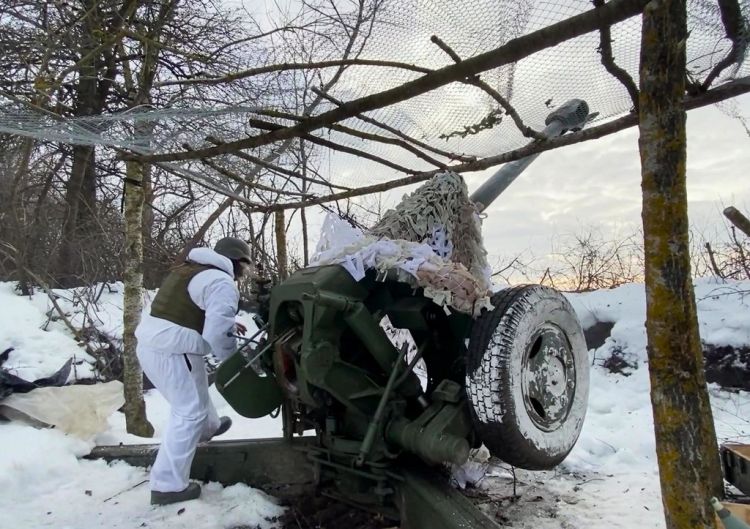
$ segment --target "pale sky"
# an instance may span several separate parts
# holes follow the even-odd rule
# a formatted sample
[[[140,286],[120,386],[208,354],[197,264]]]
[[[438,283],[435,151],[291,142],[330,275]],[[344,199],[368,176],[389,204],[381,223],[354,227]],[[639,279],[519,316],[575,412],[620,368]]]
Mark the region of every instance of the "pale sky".
[[[588,227],[595,227],[613,235],[631,233],[641,226],[640,161],[638,151],[638,129],[634,127],[608,137],[543,153],[490,207],[484,226],[485,242],[489,253],[510,255],[530,248],[537,256],[549,252],[555,237],[580,231]],[[712,106],[688,112],[687,128],[688,138],[687,178],[690,222],[701,229],[722,224],[721,210],[731,204],[750,215],[750,138],[738,120]],[[736,99],[742,115],[750,119],[750,94]],[[476,188],[485,178],[483,173],[466,177],[470,190]]]

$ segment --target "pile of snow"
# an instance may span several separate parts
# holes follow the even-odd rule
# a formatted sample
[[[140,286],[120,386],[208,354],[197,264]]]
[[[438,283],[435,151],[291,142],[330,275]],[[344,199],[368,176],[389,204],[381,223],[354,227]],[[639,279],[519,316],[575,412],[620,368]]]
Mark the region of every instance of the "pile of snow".
[[[0,283],[0,319],[3,323],[0,327],[0,352],[13,348],[3,367],[12,370],[18,376],[26,380],[34,380],[51,375],[61,367],[69,358],[73,358],[74,368],[71,372],[70,379],[91,377],[93,373],[91,367],[94,359],[81,348],[57,314],[47,295],[39,291],[29,298],[16,295],[13,283]],[[67,304],[64,298],[58,298],[61,307]]]
[[[0,511],[9,527],[133,528],[146,527],[157,529],[196,527],[203,529],[246,527],[273,527],[272,521],[284,511],[275,500],[262,492],[241,484],[225,488],[217,483],[205,484],[200,500],[165,507],[151,507],[147,471],[119,462],[110,463],[82,459],[95,445],[158,443],[167,422],[170,407],[157,391],[148,391],[145,396],[148,416],[155,428],[155,438],[146,439],[126,433],[124,415],[118,411],[107,418],[108,429],[91,439],[81,440],[54,429],[37,429],[19,422],[0,423]],[[22,378],[31,380],[51,375],[69,358],[74,358],[75,371],[71,371],[69,382],[93,376],[93,358],[85,352],[59,317],[48,296],[43,291],[28,297],[17,296],[12,283],[0,283],[0,351],[13,348],[3,367]],[[81,326],[86,308],[98,328],[114,339],[122,339],[122,284],[104,285],[95,306],[86,307],[75,291],[55,291],[56,300],[73,326]],[[221,439],[277,437],[281,429],[280,419],[266,418],[252,421],[242,418],[229,406],[212,385],[210,392],[219,414],[231,416],[235,424]],[[253,329],[252,320],[247,316],[237,318]]]
[[[88,461],[79,458],[89,453],[92,445],[53,430],[40,430],[12,423],[0,426],[0,444],[4,447],[0,452],[0,507],[7,527],[32,528],[45,526],[78,528],[180,528],[185,527],[218,528],[245,526],[272,527],[271,520],[283,512],[274,500],[261,492],[240,484],[225,488],[215,483],[204,485],[201,499],[189,503],[163,507],[150,507],[150,492],[145,471],[120,462]]]
[[[539,473],[517,472],[519,501],[506,500],[512,488],[510,469],[494,466],[478,486],[499,499],[497,519],[513,527],[558,528],[562,527],[663,528],[649,389],[645,326],[645,297],[643,285],[632,284],[609,290],[568,296],[585,326],[600,320],[615,323],[603,346],[589,352],[592,367],[589,406],[582,435],[568,459],[555,471]],[[150,507],[146,471],[125,464],[80,459],[96,444],[157,442],[165,425],[169,407],[157,391],[146,393],[147,413],[157,432],[153,441],[126,434],[123,414],[117,412],[108,418],[109,429],[89,441],[78,440],[55,430],[38,430],[20,423],[0,423],[0,509],[9,527],[136,527],[163,528],[193,526],[204,528],[270,527],[281,509],[271,497],[241,484],[225,488],[216,483],[206,484],[200,500],[167,507]],[[0,350],[15,348],[5,366],[29,379],[50,375],[71,356],[78,360],[78,376],[91,371],[87,364],[90,360],[60,321],[48,321],[49,299],[43,294],[20,298],[8,283],[0,285]],[[706,342],[716,345],[750,345],[750,282],[721,283],[702,281],[695,286],[701,335]],[[712,385],[710,389],[718,439],[750,442],[750,393],[724,391]],[[235,425],[221,439],[273,437],[280,435],[280,419],[247,420],[238,416],[212,387],[210,392],[220,415],[231,415]],[[120,334],[121,285],[102,291],[96,313],[100,323],[115,339]],[[615,351],[634,366],[623,374],[612,374],[602,363]],[[73,321],[81,321],[71,293],[63,290],[61,300]]]

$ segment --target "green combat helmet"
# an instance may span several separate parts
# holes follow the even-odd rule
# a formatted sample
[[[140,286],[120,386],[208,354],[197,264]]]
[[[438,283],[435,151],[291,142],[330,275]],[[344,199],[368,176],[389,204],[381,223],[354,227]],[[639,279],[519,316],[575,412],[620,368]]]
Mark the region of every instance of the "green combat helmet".
[[[250,246],[244,241],[238,238],[232,237],[226,237],[219,240],[214,247],[214,251],[230,259],[250,263],[252,262]]]
[[[738,518],[719,502],[717,498],[713,497],[710,501],[712,506],[726,529],[750,529],[749,525]]]

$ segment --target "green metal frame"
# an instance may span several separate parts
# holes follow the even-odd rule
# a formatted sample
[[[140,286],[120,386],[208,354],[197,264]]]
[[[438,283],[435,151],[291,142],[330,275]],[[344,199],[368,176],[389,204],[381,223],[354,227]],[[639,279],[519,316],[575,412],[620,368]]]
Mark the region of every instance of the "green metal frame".
[[[278,438],[246,440],[214,441],[198,446],[191,469],[190,478],[202,481],[216,481],[228,486],[237,483],[243,483],[265,491],[277,497],[284,498],[313,493],[315,488],[315,476],[303,449],[317,441],[314,437],[302,437],[290,441]],[[107,461],[120,460],[134,466],[147,468],[153,464],[159,445],[150,445],[100,446],[94,448],[87,458],[92,459],[103,459]]]
[[[396,516],[397,478],[392,469],[399,467],[403,458],[413,454],[429,464],[466,462],[474,434],[463,387],[467,339],[473,319],[463,314],[448,314],[408,285],[392,280],[378,281],[373,272],[357,283],[340,265],[302,269],[272,290],[268,341],[258,347],[259,362],[254,368],[246,357],[220,366],[217,387],[235,409],[256,411],[270,408],[278,399],[277,389],[283,388],[284,438],[314,430],[318,441],[305,447],[309,463],[313,468],[319,488],[327,495],[390,516]],[[409,330],[426,365],[428,381],[424,391],[413,369],[416,362],[405,363],[407,349],[397,350],[380,323],[387,315],[393,326]],[[221,381],[236,381],[243,372],[241,384],[232,388]],[[276,389],[268,386],[268,381],[278,384]]]

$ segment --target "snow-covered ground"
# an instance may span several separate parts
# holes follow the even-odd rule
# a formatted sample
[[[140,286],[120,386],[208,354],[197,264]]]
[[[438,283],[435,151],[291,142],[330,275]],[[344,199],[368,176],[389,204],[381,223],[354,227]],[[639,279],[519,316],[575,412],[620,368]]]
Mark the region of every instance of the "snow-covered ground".
[[[615,323],[610,336],[600,348],[589,352],[592,364],[590,401],[586,422],[580,440],[564,464],[551,473],[516,472],[520,500],[507,499],[512,489],[509,469],[493,465],[478,487],[496,500],[483,506],[492,516],[513,527],[556,528],[663,528],[645,348],[645,299],[643,285],[633,284],[610,290],[569,296],[584,326],[597,320]],[[214,483],[206,485],[200,500],[168,507],[150,507],[146,471],[123,464],[81,459],[96,444],[157,442],[167,415],[167,405],[156,391],[146,394],[148,416],[156,429],[156,439],[147,440],[126,434],[123,415],[117,411],[108,418],[109,428],[92,439],[79,440],[53,429],[36,429],[19,422],[0,423],[0,509],[5,527],[97,528],[102,527],[140,528],[199,527],[203,529],[248,526],[270,527],[281,510],[272,497],[240,484],[226,488]],[[78,364],[70,379],[91,377],[90,357],[80,348],[62,321],[49,321],[50,302],[46,294],[38,293],[30,299],[16,296],[10,283],[0,283],[0,352],[13,348],[3,367],[28,380],[50,375],[72,356]],[[750,345],[750,282],[722,284],[702,280],[695,285],[702,339],[715,345]],[[729,392],[710,387],[718,439],[750,442],[750,394]],[[280,423],[272,419],[248,420],[237,416],[212,387],[211,392],[220,414],[232,416],[235,425],[222,439],[272,437],[280,434]],[[122,285],[106,288],[88,314],[96,315],[98,327],[115,336],[120,334]],[[615,350],[636,367],[628,375],[612,374],[600,364]],[[61,291],[58,301],[71,316],[74,325],[81,324],[80,304],[69,291]]]
[[[646,354],[645,293],[643,284],[630,284],[615,289],[568,296],[585,327],[597,321],[614,322],[611,335],[602,346],[589,352],[591,363],[589,406],[581,437],[566,461],[555,472],[517,472],[517,483],[520,500],[514,503],[504,499],[492,513],[513,527],[554,528],[597,528],[664,529],[649,389],[650,385]],[[695,288],[701,336],[708,344],[737,346],[750,345],[750,283],[717,283],[713,281],[699,281]],[[724,391],[715,385],[709,385],[718,441],[750,442],[750,393]],[[511,476],[502,465],[491,469],[489,475],[478,486],[491,496],[504,498],[511,495]],[[614,349],[620,350],[624,358],[639,367],[628,371],[629,375],[614,374],[600,365]]]

